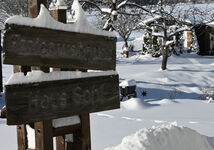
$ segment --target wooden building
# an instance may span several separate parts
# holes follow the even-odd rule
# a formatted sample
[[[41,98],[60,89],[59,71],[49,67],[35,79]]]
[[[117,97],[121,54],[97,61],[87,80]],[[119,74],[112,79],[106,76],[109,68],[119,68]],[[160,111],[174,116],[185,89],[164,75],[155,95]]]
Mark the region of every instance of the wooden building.
[[[196,27],[196,29],[195,29],[198,42],[199,48],[199,53],[197,54],[202,55],[214,55],[214,24],[212,25],[213,24],[210,24],[206,25],[201,25]]]

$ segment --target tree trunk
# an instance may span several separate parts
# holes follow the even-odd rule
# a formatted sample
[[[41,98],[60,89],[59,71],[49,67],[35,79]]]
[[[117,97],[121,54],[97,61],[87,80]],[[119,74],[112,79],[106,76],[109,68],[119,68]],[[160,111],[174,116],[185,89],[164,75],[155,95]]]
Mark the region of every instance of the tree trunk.
[[[167,38],[167,30],[164,30],[163,47],[162,45],[162,67],[161,65],[162,70],[166,70],[167,68],[168,53],[166,44]]]
[[[168,56],[167,49],[165,48],[163,48],[162,55],[162,67],[161,65],[162,70],[166,70],[167,68],[167,64]]]
[[[128,44],[127,39],[124,40],[125,44],[124,45],[127,49],[128,51]]]
[[[124,39],[124,43],[125,41],[123,48],[123,52],[126,56],[128,59],[129,55],[129,52],[127,39],[125,37]]]

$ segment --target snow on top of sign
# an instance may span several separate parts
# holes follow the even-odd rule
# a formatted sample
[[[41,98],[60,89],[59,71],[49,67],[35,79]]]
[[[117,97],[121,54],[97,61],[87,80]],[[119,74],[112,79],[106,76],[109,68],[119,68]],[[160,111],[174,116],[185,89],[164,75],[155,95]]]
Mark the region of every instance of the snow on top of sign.
[[[195,131],[191,129],[186,127],[178,126],[176,122],[174,122],[167,125],[157,126],[158,127],[153,126],[152,128],[148,129],[142,129],[135,133],[135,134],[128,136],[124,138],[123,139],[121,144],[115,147],[109,148],[104,149],[107,150],[213,150],[211,146],[208,141],[207,137],[202,135]]]
[[[55,118],[52,122],[53,127],[56,128],[62,127],[69,126],[77,124],[81,123],[80,122],[80,117],[78,116],[73,116],[69,117],[62,118],[56,119]]]
[[[90,26],[86,18],[83,10],[78,0],[74,0],[72,7],[72,8],[75,12],[74,18],[76,19],[74,24],[65,24],[57,21],[52,17],[51,16],[48,11],[43,4],[41,7],[39,15],[35,18],[34,19],[25,17],[17,16],[13,16],[7,19],[5,23],[10,24],[15,24],[28,26],[35,27],[46,28],[50,29],[67,31],[83,33],[90,34],[106,36],[112,37],[116,37],[114,33],[112,32],[100,30],[101,29],[96,29]]]
[[[104,76],[113,75],[117,75],[117,73],[116,71],[112,71],[94,72],[85,72],[67,71],[53,72],[49,73],[45,73],[41,71],[37,70],[33,71],[28,73],[26,76],[21,72],[13,74],[10,78],[7,83],[7,85],[20,84],[33,83],[38,82],[49,81],[60,80],[73,79],[82,78],[91,77]]]
[[[121,82],[119,86],[120,86],[124,88],[128,86],[136,86],[136,81],[133,79],[129,80],[125,80]]]

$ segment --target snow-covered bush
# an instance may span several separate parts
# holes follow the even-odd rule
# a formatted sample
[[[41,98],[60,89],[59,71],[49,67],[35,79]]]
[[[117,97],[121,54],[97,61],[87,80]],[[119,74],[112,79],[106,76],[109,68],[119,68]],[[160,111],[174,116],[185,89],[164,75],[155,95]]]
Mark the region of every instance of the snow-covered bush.
[[[208,100],[209,104],[212,100],[213,102],[214,96],[214,87],[210,87],[202,89],[203,97],[202,98],[206,100]]]

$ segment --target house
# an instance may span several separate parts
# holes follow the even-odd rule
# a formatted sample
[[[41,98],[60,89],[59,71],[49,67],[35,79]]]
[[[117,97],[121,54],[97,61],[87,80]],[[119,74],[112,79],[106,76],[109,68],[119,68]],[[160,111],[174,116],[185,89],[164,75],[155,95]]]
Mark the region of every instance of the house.
[[[195,29],[196,34],[199,46],[199,50],[198,54],[201,55],[214,55],[214,22],[212,23],[211,23],[204,25],[197,26]]]

